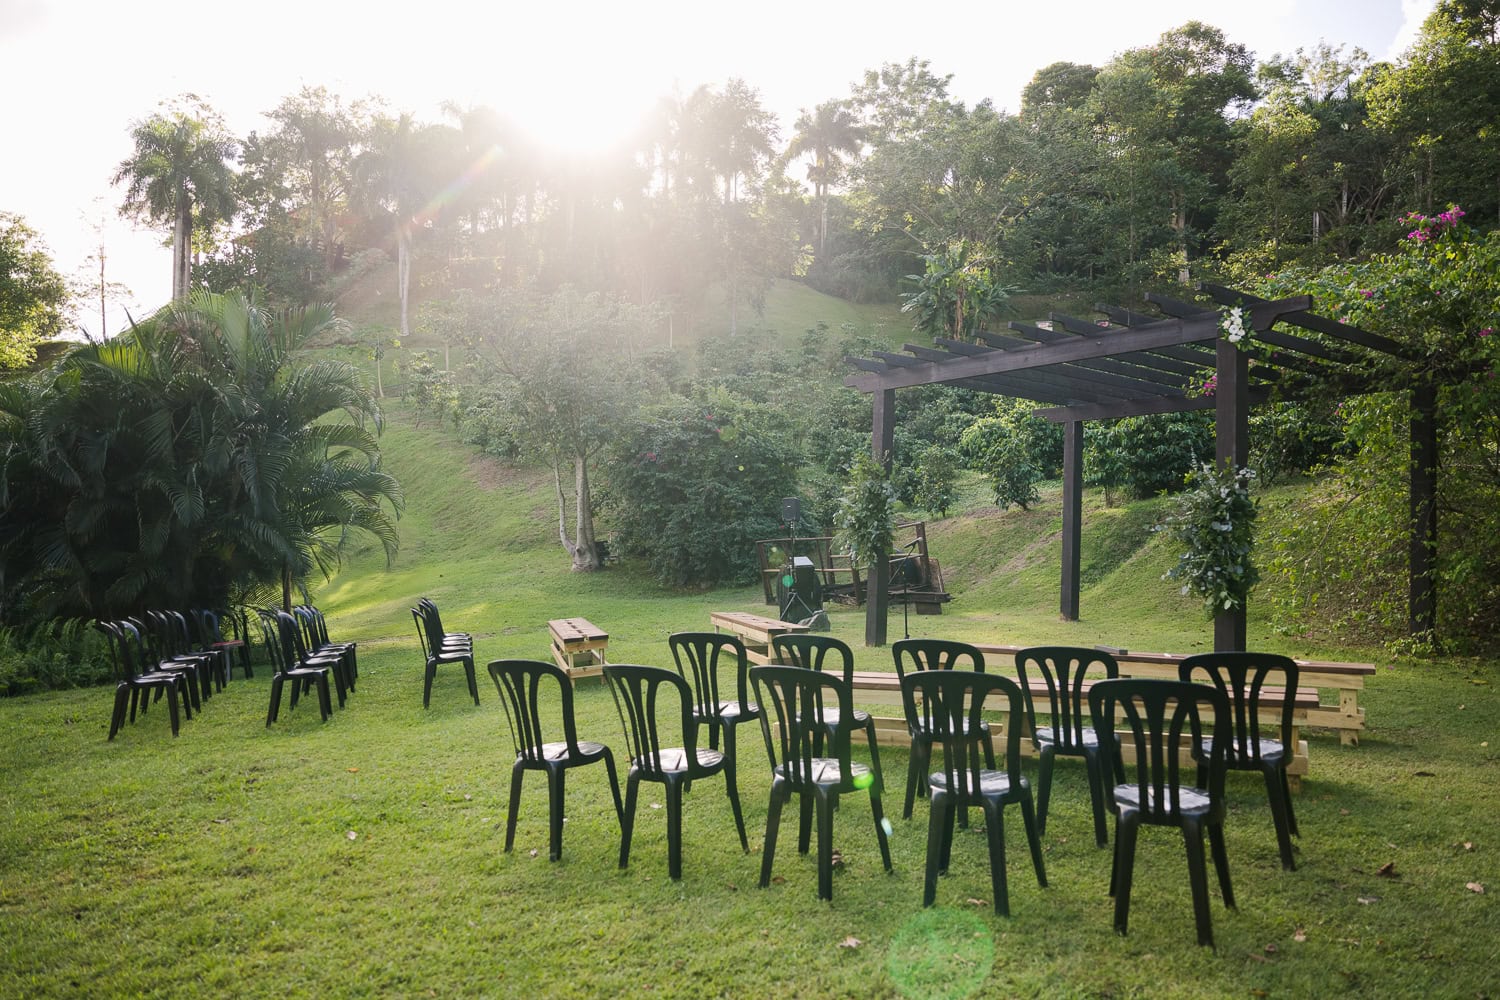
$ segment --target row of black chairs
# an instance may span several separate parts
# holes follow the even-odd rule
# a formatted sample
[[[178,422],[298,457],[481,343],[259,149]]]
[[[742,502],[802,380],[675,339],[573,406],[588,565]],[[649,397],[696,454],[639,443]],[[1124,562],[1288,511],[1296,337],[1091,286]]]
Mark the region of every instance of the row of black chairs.
[[[95,628],[107,637],[116,679],[115,696],[108,739],[114,739],[128,715],[131,722],[155,700],[166,698],[173,737],[178,736],[183,715],[189,719],[216,690],[222,690],[230,678],[231,658],[237,651],[243,655],[244,642],[239,634],[226,639],[220,623],[233,617],[207,608],[188,612],[152,610],[138,616],[96,621]],[[241,660],[246,676],[251,675],[247,656]]]
[[[1259,769],[1265,776],[1284,866],[1293,867],[1288,833],[1297,833],[1286,786],[1295,662],[1262,654],[1206,654],[1183,662],[1180,682],[1121,678],[1110,654],[1068,646],[1025,649],[1016,658],[1018,679],[985,673],[982,653],[970,645],[939,640],[903,640],[894,650],[913,747],[907,813],[917,786],[932,796],[924,903],[934,902],[937,875],[948,868],[955,824],[974,806],[986,812],[996,912],[1007,913],[1002,807],[1019,804],[1039,884],[1047,884],[1040,847],[1055,755],[1084,756],[1101,847],[1104,810],[1115,813],[1118,832],[1111,874],[1117,930],[1126,931],[1136,836],[1140,824],[1179,826],[1185,833],[1200,942],[1211,943],[1202,837],[1207,833],[1226,906],[1234,904],[1222,836],[1224,770]],[[489,666],[511,724],[516,751],[506,849],[513,847],[522,773],[530,768],[548,772],[551,795],[551,857],[560,857],[563,774],[570,767],[605,760],[622,828],[621,866],[627,864],[638,780],[659,780],[668,786],[669,870],[680,878],[680,793],[696,778],[724,772],[742,846],[748,850],[735,775],[735,731],[740,722],[759,719],[774,773],[761,880],[768,885],[782,806],[794,794],[801,796],[799,850],[807,852],[814,810],[819,829],[819,895],[831,899],[831,815],[839,794],[868,789],[883,858],[890,866],[880,798],[883,785],[870,717],[852,707],[852,652],[828,636],[780,636],[772,649],[787,664],[750,668],[738,638],[714,633],[680,633],[668,639],[678,670],[614,665],[605,668],[631,747],[630,782],[622,805],[608,746],[577,740],[572,721],[572,691],[565,672],[540,661],[498,660]],[[547,743],[537,711],[537,688],[541,677],[554,677],[562,693],[564,740]],[[665,747],[654,718],[662,690],[673,688],[682,707],[682,747]],[[1280,739],[1259,736],[1260,701],[1273,675],[1284,687]],[[1023,720],[1040,750],[1039,801],[1033,806],[1030,782],[1021,771],[1019,743]],[[1007,719],[1003,765],[998,767],[986,710],[1003,712]],[[871,743],[870,767],[849,759],[849,735],[862,729]],[[736,670],[736,698],[720,698],[719,667],[727,654]],[[1124,721],[1133,753],[1134,780],[1127,780],[1122,745],[1115,737],[1116,718]],[[1041,726],[1027,667],[1047,692],[1043,712],[1051,722]],[[1198,763],[1193,782],[1179,773],[1180,751]],[[932,747],[943,748],[944,770],[926,775]],[[696,732],[709,727],[709,748],[697,747]]]
[[[411,610],[425,659],[423,702],[424,709],[429,707],[432,685],[439,665],[460,662],[464,667],[469,690],[475,704],[479,705],[479,694],[473,650],[472,636],[467,633],[445,631],[436,603],[423,596]]]
[[[271,726],[278,718],[283,690],[287,682],[291,682],[290,705],[294,710],[301,694],[316,691],[321,719],[326,722],[333,715],[333,692],[337,693],[337,703],[340,708],[345,706],[348,694],[355,690],[358,677],[357,644],[353,642],[334,642],[329,638],[325,616],[313,605],[298,605],[291,613],[271,608],[256,609],[261,622],[264,641],[272,663],[273,673],[266,725]]]

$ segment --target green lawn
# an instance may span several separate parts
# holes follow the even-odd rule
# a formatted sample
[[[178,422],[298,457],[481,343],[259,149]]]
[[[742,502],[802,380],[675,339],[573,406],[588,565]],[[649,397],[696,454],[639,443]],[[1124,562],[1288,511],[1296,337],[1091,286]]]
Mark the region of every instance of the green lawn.
[[[795,854],[793,826],[784,826],[772,887],[757,888],[769,779],[758,734],[741,740],[741,785],[753,853],[741,854],[721,780],[699,781],[686,799],[684,880],[667,880],[663,797],[644,785],[630,869],[617,870],[618,832],[602,767],[570,777],[563,861],[547,861],[546,800],[540,776],[528,775],[515,852],[502,853],[512,747],[492,684],[483,677],[480,707],[469,701],[459,667],[442,668],[429,712],[421,709],[422,668],[407,608],[420,593],[439,601],[448,627],[476,633],[479,658],[547,657],[546,619],[583,614],[610,631],[613,661],[667,664],[666,633],[706,626],[709,609],[763,610],[757,589],[685,593],[662,590],[628,565],[586,578],[567,573],[545,478],[468,458],[439,431],[396,412],[383,444],[410,497],[401,551],[391,568],[369,548],[318,595],[336,637],[361,640],[360,688],[327,725],[307,703],[265,729],[269,671],[232,683],[172,740],[160,707],[107,743],[109,690],[57,692],[4,702],[0,741],[0,996],[908,996],[1496,996],[1500,990],[1498,705],[1492,662],[1394,663],[1374,649],[1305,648],[1251,619],[1252,642],[1283,650],[1381,662],[1363,698],[1371,728],[1358,749],[1312,733],[1311,774],[1295,803],[1302,832],[1298,872],[1282,872],[1262,787],[1252,775],[1232,776],[1228,842],[1239,911],[1214,903],[1215,950],[1196,947],[1181,839],[1170,829],[1143,832],[1128,937],[1112,933],[1108,852],[1094,848],[1081,765],[1060,762],[1045,847],[1050,887],[1036,886],[1017,821],[1009,824],[1011,918],[993,916],[983,837],[962,833],[934,909],[921,909],[926,806],[909,822],[898,818],[907,756],[883,751],[895,873],[882,872],[867,803],[847,798],[834,827],[844,860],[831,903],[817,901],[815,860]],[[1206,646],[1210,630],[1195,607],[1157,578],[1171,553],[1133,540],[1149,516],[1136,507],[1105,510],[1090,496],[1082,623],[1056,619],[1056,500],[1027,513],[968,513],[932,526],[931,539],[957,598],[941,617],[912,617],[913,634],[1023,642],[1060,640],[1186,651]],[[590,681],[577,690],[580,733],[622,746],[608,691]],[[863,612],[837,609],[833,632],[855,644],[862,669],[888,664],[888,651],[862,649]]]

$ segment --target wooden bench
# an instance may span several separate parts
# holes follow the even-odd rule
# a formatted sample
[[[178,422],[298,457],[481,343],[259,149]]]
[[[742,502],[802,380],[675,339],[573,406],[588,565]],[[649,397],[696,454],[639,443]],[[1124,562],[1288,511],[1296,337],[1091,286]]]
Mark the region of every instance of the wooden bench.
[[[579,678],[602,675],[609,636],[586,619],[582,618],[568,618],[548,621],[548,625],[551,636],[552,655],[555,662],[568,673],[575,684]]]
[[[741,612],[710,612],[710,620],[715,630],[729,632],[739,636],[746,648],[748,661],[757,664],[765,664],[771,661],[770,642],[778,635],[809,632],[808,626]]]
[[[899,706],[903,704],[898,674],[888,671],[854,671],[853,689],[857,692],[856,702]],[[1289,783],[1294,791],[1300,790],[1300,778],[1309,771],[1307,742],[1301,738],[1297,717],[1320,704],[1317,689],[1309,687],[1300,687],[1293,696],[1294,710],[1292,740],[1296,749],[1288,766]],[[877,741],[883,745],[909,746],[910,742],[903,711],[900,717],[883,716],[875,719]],[[1273,725],[1280,722],[1280,710],[1286,695],[1284,690],[1268,688],[1263,699],[1262,723]],[[1042,678],[1027,678],[1033,699],[1040,699],[1043,705],[1048,693]],[[1036,752],[1029,733],[1022,731],[1021,752],[1034,756]],[[992,669],[987,662],[987,672],[1011,676],[1005,669]],[[994,728],[997,741],[1002,737],[1004,721]],[[1131,760],[1131,747],[1125,745],[1126,759]],[[1091,682],[1085,681],[1085,691]]]
[[[1304,708],[1300,699],[1293,718],[1299,725],[1331,728],[1338,732],[1341,745],[1356,746],[1365,727],[1365,711],[1358,703],[1359,692],[1364,689],[1365,679],[1376,672],[1375,666],[1370,664],[1307,660],[1297,660],[1299,671],[1299,687],[1317,689],[1319,696],[1317,704]],[[1115,656],[1123,676],[1177,679],[1179,665],[1186,654],[1149,653],[1108,650]],[[987,666],[992,662],[1003,665],[1013,664],[1015,652],[1024,647],[1001,644],[976,644],[986,656]]]

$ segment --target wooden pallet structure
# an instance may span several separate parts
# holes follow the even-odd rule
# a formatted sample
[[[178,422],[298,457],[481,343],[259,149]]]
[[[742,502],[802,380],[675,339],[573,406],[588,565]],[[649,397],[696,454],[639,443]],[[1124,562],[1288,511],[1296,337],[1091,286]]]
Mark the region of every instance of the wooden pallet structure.
[[[606,662],[605,652],[610,636],[585,618],[575,617],[548,621],[553,659],[569,676],[576,685],[578,679],[593,676],[601,676]]]
[[[756,547],[765,604],[777,605],[777,582],[790,556],[803,556],[810,559],[819,578],[825,599],[843,604],[862,605],[866,601],[867,579],[845,554],[835,552],[831,536],[815,536],[803,538],[776,538],[757,540]],[[895,524],[896,545],[901,551],[890,558],[887,594],[890,602],[911,604],[919,615],[941,615],[942,605],[953,598],[945,591],[940,563],[929,555],[924,521]]]

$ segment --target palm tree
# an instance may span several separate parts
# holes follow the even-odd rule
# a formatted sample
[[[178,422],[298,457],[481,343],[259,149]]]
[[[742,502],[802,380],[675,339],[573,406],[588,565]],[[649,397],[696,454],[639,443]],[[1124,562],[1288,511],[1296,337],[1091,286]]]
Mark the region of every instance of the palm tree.
[[[234,176],[228,164],[237,152],[237,142],[229,136],[217,114],[194,95],[185,95],[178,107],[137,122],[130,129],[135,152],[119,164],[111,183],[127,185],[121,212],[159,224],[171,224],[173,236],[173,301],[185,298],[190,288],[193,231],[232,218],[235,208]]]
[[[821,258],[826,240],[828,191],[831,184],[838,180],[842,167],[841,153],[856,154],[862,149],[863,132],[853,114],[842,101],[827,101],[817,106],[811,114],[803,110],[795,124],[795,133],[786,153],[787,160],[811,153],[812,161],[807,170],[808,179],[813,183],[815,197],[820,207],[818,252]]]

